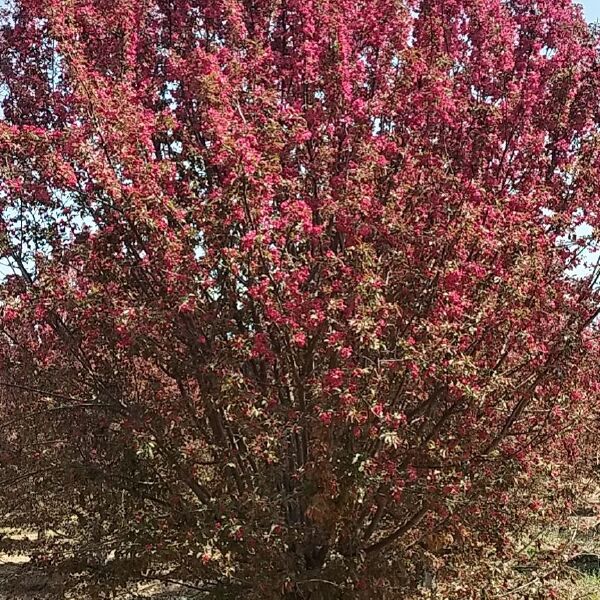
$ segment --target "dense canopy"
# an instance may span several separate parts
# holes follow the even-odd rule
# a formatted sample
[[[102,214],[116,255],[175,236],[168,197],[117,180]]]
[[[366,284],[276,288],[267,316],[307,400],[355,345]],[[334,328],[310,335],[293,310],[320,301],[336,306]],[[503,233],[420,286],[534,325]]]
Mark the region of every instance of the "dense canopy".
[[[456,585],[446,593],[465,598],[465,571],[476,582],[482,557],[509,556],[514,532],[570,502],[573,489],[565,484],[595,421],[598,392],[596,227],[600,221],[598,40],[569,0],[16,0],[0,7],[0,250],[2,261],[0,340],[0,460],[2,505],[13,523],[46,523],[71,539],[71,546],[49,540],[40,561],[87,576],[97,590],[143,576],[185,581],[214,598],[311,599],[407,597],[432,571]]]

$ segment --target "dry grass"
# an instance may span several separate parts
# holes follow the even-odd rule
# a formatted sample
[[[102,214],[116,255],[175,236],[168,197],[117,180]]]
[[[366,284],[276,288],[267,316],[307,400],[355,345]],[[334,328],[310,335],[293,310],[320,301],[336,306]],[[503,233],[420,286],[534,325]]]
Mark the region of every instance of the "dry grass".
[[[600,556],[600,496],[597,491],[590,495],[582,508],[589,508],[588,515],[570,516],[564,524],[547,532],[544,536],[544,546],[549,549],[560,549],[563,555],[572,557],[581,554],[588,554]],[[561,579],[557,584],[559,596],[562,600],[600,600],[600,573],[583,573],[575,569],[566,568]]]

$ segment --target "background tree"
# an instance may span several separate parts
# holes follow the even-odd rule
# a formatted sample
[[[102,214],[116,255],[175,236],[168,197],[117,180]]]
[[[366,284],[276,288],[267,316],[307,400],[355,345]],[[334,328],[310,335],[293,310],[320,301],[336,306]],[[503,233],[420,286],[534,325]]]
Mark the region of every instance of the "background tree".
[[[447,556],[438,576],[472,584],[483,557],[508,556],[513,533],[569,502],[574,488],[564,488],[585,438],[582,423],[595,416],[598,386],[596,366],[597,265],[592,264],[599,218],[598,46],[571,0],[45,0],[18,0],[3,9],[0,42],[0,230],[6,277],[2,284],[2,494],[13,522],[48,523],[74,540],[70,547],[49,540],[38,558],[64,571],[85,572],[97,590],[143,576],[186,581],[216,598],[382,598],[408,594]]]

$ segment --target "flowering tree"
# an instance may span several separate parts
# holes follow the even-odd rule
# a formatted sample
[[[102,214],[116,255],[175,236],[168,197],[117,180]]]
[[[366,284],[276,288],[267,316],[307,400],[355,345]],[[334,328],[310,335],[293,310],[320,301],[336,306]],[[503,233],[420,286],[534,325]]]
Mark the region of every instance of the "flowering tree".
[[[598,389],[595,368],[598,269],[593,263],[599,213],[598,42],[570,0],[17,0],[0,10],[0,203],[2,395],[0,453],[3,502],[13,521],[52,525],[73,540],[69,547],[49,541],[38,559],[111,588],[139,576],[185,581],[215,598],[395,598],[416,588],[445,551],[455,579],[480,556],[509,552],[510,534],[569,499],[559,478],[578,462],[583,421],[593,415]]]

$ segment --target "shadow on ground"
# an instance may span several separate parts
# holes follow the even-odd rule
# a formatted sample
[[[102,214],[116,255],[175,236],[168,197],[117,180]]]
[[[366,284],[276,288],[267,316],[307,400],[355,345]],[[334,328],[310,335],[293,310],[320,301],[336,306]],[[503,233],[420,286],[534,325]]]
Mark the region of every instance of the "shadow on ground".
[[[9,562],[5,560],[0,563],[0,600],[56,600],[68,598],[64,593],[60,584],[26,562]],[[118,596],[118,600],[192,600],[193,597],[175,589],[165,590],[164,588],[160,589],[157,584],[150,583],[139,587],[136,592],[126,592]]]

